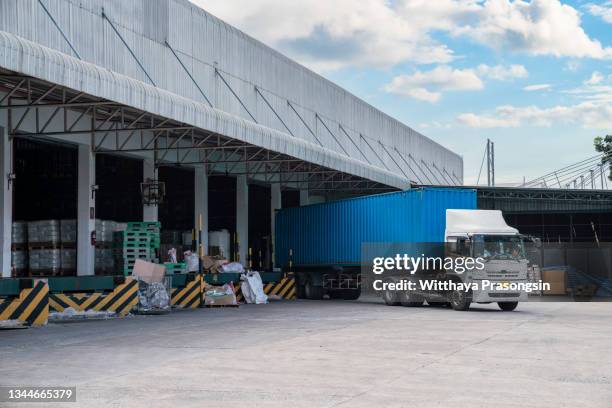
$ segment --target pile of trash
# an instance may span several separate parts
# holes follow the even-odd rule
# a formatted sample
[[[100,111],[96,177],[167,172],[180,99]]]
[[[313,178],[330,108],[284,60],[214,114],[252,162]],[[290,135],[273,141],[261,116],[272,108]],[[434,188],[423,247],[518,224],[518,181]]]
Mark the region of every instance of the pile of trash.
[[[168,293],[168,288],[164,282],[158,282],[148,283],[140,279],[138,292],[139,298],[139,302],[137,307],[139,312],[148,312],[157,311],[155,312],[169,311],[171,307],[170,301],[170,297]]]
[[[138,282],[138,303],[135,309],[136,313],[149,314],[165,313],[171,310],[170,290],[171,286],[171,277],[165,277],[166,268],[162,265],[156,264],[137,259],[135,263],[132,275]]]
[[[102,319],[107,319],[115,317],[116,313],[113,311],[98,311],[92,310],[78,311],[71,307],[67,307],[61,312],[53,312],[49,313],[49,321],[64,321],[79,320]]]

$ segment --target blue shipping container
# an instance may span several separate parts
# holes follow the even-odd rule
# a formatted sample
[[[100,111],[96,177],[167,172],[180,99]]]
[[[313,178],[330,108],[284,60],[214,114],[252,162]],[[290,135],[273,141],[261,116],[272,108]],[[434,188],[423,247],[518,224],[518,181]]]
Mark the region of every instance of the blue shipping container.
[[[301,207],[280,210],[276,213],[275,228],[276,242],[275,257],[277,266],[286,267],[289,262],[289,250],[293,251],[293,265],[358,265],[361,259],[361,244],[365,242],[442,242],[444,237],[446,209],[476,209],[476,189],[418,188],[405,191],[363,197]]]

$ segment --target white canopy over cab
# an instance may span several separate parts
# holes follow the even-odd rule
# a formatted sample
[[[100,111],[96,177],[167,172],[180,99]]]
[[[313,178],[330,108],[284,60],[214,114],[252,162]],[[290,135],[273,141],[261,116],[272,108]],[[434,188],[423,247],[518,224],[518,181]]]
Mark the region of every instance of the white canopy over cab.
[[[484,210],[446,209],[446,224],[445,237],[456,236],[468,236],[476,234],[493,235],[514,235],[519,233],[517,229],[507,225],[500,210]]]

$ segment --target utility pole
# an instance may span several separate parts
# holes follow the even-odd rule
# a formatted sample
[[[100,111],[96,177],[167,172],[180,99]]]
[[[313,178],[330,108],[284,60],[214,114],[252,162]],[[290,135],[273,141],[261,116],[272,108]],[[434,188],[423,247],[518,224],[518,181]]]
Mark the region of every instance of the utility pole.
[[[490,141],[491,140],[487,139],[486,151],[487,165],[487,186],[491,186],[491,170],[490,151]]]
[[[491,172],[492,186],[495,186],[495,161],[494,144],[495,143],[491,142]]]
[[[581,189],[584,189],[585,185],[584,187],[584,175],[581,175],[580,177]]]
[[[594,174],[594,170],[592,168],[590,171],[591,184],[591,188],[592,190],[595,189],[594,183],[595,181],[594,176],[595,178]]]
[[[600,169],[600,176],[601,188],[603,191],[604,187],[604,179],[603,164],[601,164],[599,165]]]
[[[487,159],[487,186],[495,186],[495,176],[494,147],[494,143],[489,139],[487,139],[486,157]]]

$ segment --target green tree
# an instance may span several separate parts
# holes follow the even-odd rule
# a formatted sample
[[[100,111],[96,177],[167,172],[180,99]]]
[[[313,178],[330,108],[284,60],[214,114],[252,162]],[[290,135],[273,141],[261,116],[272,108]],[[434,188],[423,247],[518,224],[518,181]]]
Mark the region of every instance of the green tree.
[[[607,135],[604,137],[596,137],[594,140],[595,151],[603,153],[602,159],[601,160],[602,164],[607,164],[610,171],[608,177],[612,181],[612,135]]]

